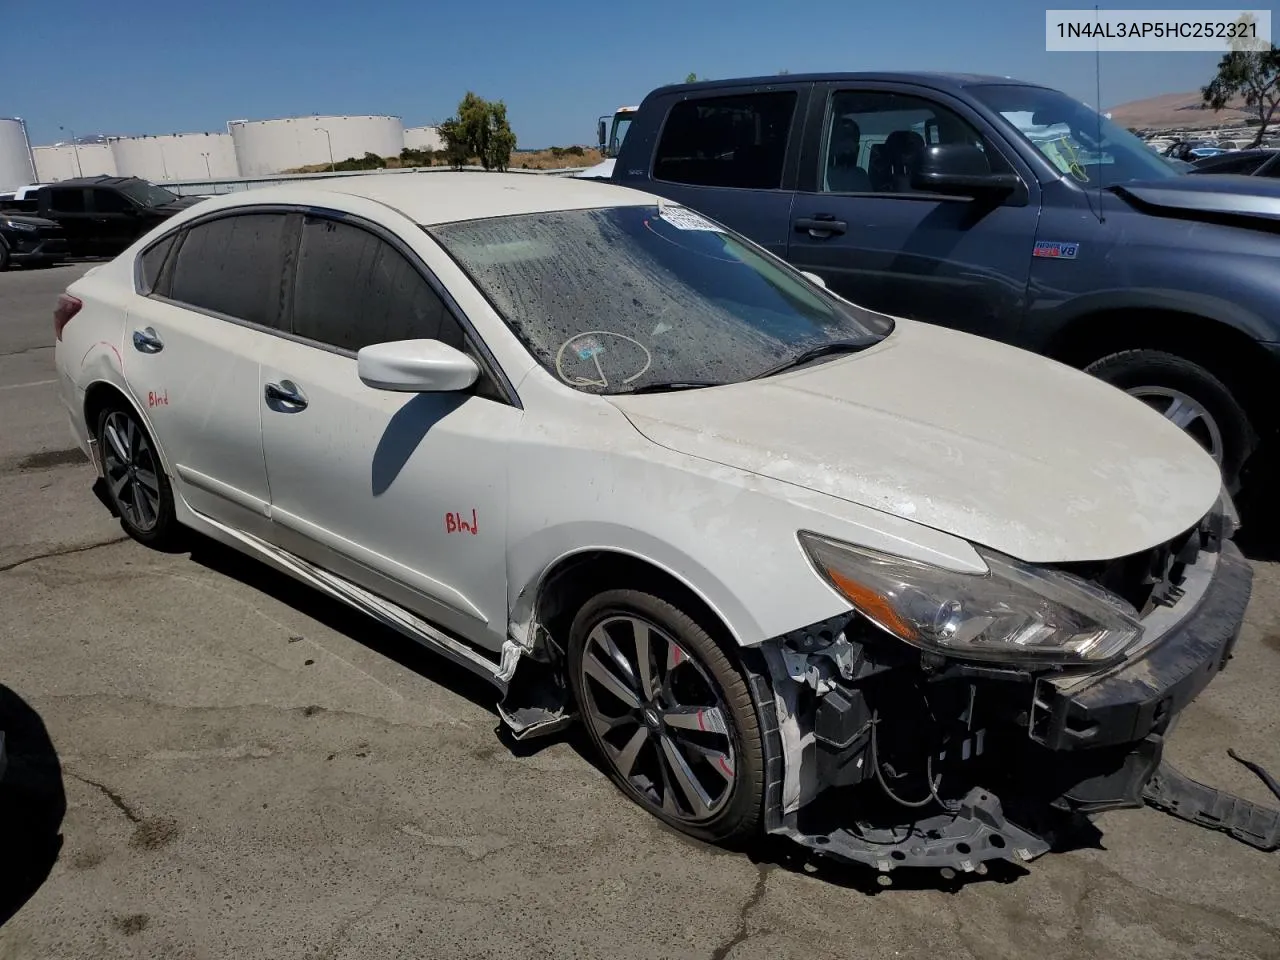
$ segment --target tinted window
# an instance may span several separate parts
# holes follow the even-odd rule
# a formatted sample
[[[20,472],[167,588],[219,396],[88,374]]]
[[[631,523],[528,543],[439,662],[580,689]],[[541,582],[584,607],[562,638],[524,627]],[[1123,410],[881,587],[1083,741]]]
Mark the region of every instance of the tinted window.
[[[848,342],[854,349],[876,343],[893,328],[891,320],[838,299],[740,238],[684,208],[663,204],[510,216],[429,227],[430,231],[470,275],[533,356],[563,383],[586,392],[614,394],[673,382],[734,382],[757,376],[811,348],[834,341]]]
[[[49,205],[52,210],[69,213],[85,212],[85,202],[83,189],[77,188],[67,188],[65,189],[51,189],[49,196]]]
[[[794,90],[682,101],[672,108],[665,123],[655,158],[653,174],[655,179],[689,184],[764,189],[775,189],[781,186],[783,166],[796,98]]]
[[[172,274],[170,297],[181,302],[265,326],[273,326],[279,317],[288,219],[284,214],[261,213],[229,216],[191,227],[178,251]]]
[[[293,299],[293,332],[310,339],[354,352],[369,344],[408,339],[437,339],[462,350],[464,334],[426,280],[400,252],[379,237],[359,227],[325,218],[309,217],[304,222]]]
[[[178,233],[174,233],[166,237],[146,250],[140,257],[140,278],[141,292],[146,295],[155,291],[166,258],[173,247]]]
[[[96,213],[122,213],[134,209],[133,205],[121,194],[110,190],[97,189],[92,192],[93,205]]]
[[[842,91],[832,95],[825,136],[821,190],[833,192],[913,193],[912,178],[928,146],[955,145],[975,148],[976,162],[963,172],[974,172],[974,166],[984,164],[990,169],[1008,169],[1003,159],[970,124],[950,110],[920,97],[873,91]]]

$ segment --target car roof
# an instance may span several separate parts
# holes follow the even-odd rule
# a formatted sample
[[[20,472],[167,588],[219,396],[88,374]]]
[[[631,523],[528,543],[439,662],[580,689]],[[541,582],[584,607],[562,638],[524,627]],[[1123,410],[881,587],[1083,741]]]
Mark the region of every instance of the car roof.
[[[68,187],[103,186],[114,186],[122,184],[135,182],[140,178],[103,175],[79,177],[41,185],[45,186]]]
[[[245,191],[233,196],[245,203],[290,202],[293,194],[322,192],[366,198],[391,207],[417,223],[427,225],[513,215],[568,210],[657,204],[658,196],[615,185],[556,175],[441,171],[397,174],[374,174],[306,181]]]
[[[694,92],[721,87],[774,85],[796,83],[835,82],[881,82],[914,83],[942,90],[956,90],[967,87],[997,84],[1037,87],[1044,85],[1003,76],[963,73],[889,71],[885,72],[844,72],[785,74],[703,81],[668,85],[652,92]]]

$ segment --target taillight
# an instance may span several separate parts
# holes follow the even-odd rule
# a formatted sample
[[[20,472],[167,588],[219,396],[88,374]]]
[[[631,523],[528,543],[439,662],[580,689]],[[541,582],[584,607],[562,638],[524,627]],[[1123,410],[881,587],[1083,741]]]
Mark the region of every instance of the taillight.
[[[54,331],[56,340],[61,341],[63,329],[70,320],[79,312],[83,305],[81,300],[64,292],[58,297],[54,312]]]

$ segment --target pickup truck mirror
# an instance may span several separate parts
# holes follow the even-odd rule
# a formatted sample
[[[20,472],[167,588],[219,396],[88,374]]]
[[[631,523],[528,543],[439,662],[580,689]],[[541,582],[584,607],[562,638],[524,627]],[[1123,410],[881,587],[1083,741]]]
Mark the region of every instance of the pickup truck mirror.
[[[970,144],[939,144],[926,147],[922,154],[919,166],[912,178],[912,188],[920,191],[974,197],[1008,193],[1017,189],[1022,181],[1013,173],[997,173],[992,171],[988,157],[978,146]]]

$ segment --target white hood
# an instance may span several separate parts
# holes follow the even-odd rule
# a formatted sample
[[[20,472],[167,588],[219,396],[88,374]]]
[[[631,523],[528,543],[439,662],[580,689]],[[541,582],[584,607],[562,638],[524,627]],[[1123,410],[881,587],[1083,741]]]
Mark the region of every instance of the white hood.
[[[671,450],[819,491],[932,527],[1032,563],[1110,559],[1147,549],[1193,527],[1212,507],[1222,491],[1219,469],[1193,439],[1139,401],[1090,376],[1028,352],[934,326],[899,319],[895,333],[872,349],[767,379],[727,386],[611,399],[645,437]]]

